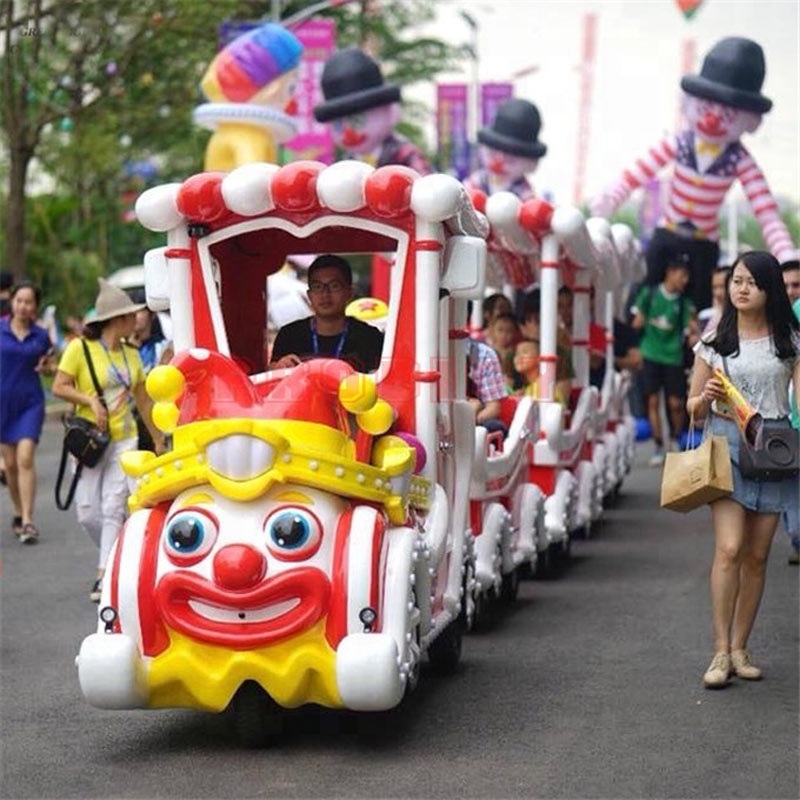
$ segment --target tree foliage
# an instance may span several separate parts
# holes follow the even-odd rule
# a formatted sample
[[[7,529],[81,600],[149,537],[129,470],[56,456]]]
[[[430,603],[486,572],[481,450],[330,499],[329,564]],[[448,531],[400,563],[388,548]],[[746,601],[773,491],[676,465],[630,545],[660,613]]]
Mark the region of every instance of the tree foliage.
[[[144,251],[163,239],[122,218],[147,181],[130,173],[134,164],[150,161],[158,167],[157,183],[178,180],[201,169],[208,133],[192,123],[192,110],[202,99],[198,82],[217,49],[217,29],[224,19],[260,20],[271,11],[266,0],[216,0],[212,3],[191,0],[0,0],[2,59],[0,118],[5,149],[0,155],[0,173],[5,196],[0,204],[1,240],[7,263],[42,283],[47,301],[59,304],[59,314],[80,313],[90,305],[96,290],[96,277],[132,263],[140,263]],[[432,78],[458,61],[460,50],[436,38],[415,37],[415,29],[434,17],[434,0],[362,0],[323,13],[336,19],[339,46],[361,45],[379,59],[387,79],[403,84]],[[55,184],[51,195],[24,196],[30,163]],[[402,130],[422,144],[420,121],[427,110],[406,102]],[[7,220],[11,211],[28,225],[22,235],[28,254],[22,253]],[[282,2],[284,19],[314,4],[316,0]],[[11,174],[23,158],[22,188],[11,186]]]

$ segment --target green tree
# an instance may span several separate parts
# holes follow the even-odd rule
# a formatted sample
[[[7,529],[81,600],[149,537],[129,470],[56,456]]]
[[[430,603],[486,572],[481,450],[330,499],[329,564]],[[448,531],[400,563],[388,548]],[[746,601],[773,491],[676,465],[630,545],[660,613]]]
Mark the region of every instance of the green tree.
[[[5,226],[6,262],[17,277],[26,269],[26,191],[31,160],[41,157],[58,182],[70,170],[68,183],[81,200],[75,212],[86,223],[90,198],[98,183],[108,182],[119,175],[119,159],[113,156],[121,125],[129,126],[135,135],[152,139],[176,137],[190,125],[188,114],[182,113],[196,95],[197,64],[208,62],[216,50],[217,24],[228,15],[259,13],[262,3],[220,0],[210,3],[187,0],[18,0],[0,0],[0,33],[2,37],[0,121],[8,156]],[[176,123],[154,126],[155,111],[164,105],[175,109]],[[69,141],[57,137],[48,157],[45,139],[68,133]],[[154,76],[152,85],[140,80],[148,72]]]
[[[42,283],[46,297],[65,311],[84,311],[96,291],[95,276],[141,260],[142,253],[163,239],[122,218],[146,183],[128,174],[130,162],[153,161],[158,167],[157,183],[179,180],[201,169],[208,132],[194,125],[191,111],[202,99],[198,82],[217,50],[217,31],[223,19],[260,20],[270,11],[270,3],[239,0],[135,0],[0,0],[3,41],[0,119],[8,156],[3,184],[7,200],[0,203],[0,242],[8,264],[18,276],[27,273]],[[390,0],[374,7],[364,0],[327,12],[336,19],[340,46],[359,45],[371,48],[381,62],[387,79],[403,83],[430,78],[453,65],[459,56],[458,49],[434,39],[413,36],[416,27],[434,17],[432,0]],[[30,165],[33,160],[54,185],[52,195],[24,198]],[[414,124],[425,111],[405,103],[403,130],[421,143],[420,128]],[[283,3],[283,18],[316,4],[310,1]]]

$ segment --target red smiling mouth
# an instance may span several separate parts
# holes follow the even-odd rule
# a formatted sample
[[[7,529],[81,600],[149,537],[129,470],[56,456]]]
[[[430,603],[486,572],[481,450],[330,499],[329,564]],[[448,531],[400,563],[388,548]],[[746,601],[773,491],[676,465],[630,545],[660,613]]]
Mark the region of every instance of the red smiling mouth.
[[[197,640],[238,650],[246,650],[268,645],[299,633],[315,624],[326,613],[331,590],[330,583],[325,573],[316,568],[306,567],[291,570],[262,582],[254,589],[242,592],[226,590],[194,573],[181,570],[169,573],[160,579],[156,588],[156,602],[166,622],[178,631]]]

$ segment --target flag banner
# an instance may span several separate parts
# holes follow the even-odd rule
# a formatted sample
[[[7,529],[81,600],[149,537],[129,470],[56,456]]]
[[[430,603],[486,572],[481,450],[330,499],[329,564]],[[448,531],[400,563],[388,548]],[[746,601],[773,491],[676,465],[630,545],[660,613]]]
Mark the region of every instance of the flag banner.
[[[512,97],[513,93],[513,84],[504,82],[495,82],[481,84],[481,93],[480,97],[481,103],[481,127],[491,127],[494,121],[498,107],[504,102]]]
[[[468,136],[468,88],[466,84],[439,84],[437,88],[437,135],[439,155],[439,170],[453,174],[462,181],[470,172],[470,152]]]
[[[297,104],[297,112],[295,118],[298,124],[298,134],[284,145],[294,153],[292,159],[315,160],[328,164],[334,161],[334,145],[329,126],[314,119],[313,108],[324,100],[321,87],[321,76],[325,63],[336,48],[336,32],[335,21],[328,19],[311,19],[292,28],[292,32],[302,44],[304,49],[300,62],[294,98]]]

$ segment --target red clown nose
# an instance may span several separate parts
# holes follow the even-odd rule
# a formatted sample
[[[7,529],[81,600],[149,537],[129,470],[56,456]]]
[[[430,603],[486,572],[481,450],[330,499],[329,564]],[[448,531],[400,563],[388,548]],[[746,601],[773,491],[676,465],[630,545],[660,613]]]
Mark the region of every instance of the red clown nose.
[[[213,562],[214,581],[221,587],[232,591],[248,589],[258,584],[264,577],[266,573],[266,561],[263,555],[251,546],[240,544],[234,544],[223,547],[215,556]]]

